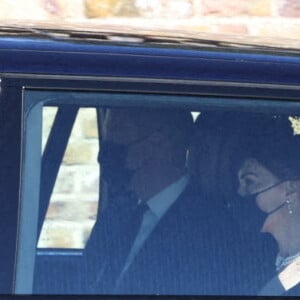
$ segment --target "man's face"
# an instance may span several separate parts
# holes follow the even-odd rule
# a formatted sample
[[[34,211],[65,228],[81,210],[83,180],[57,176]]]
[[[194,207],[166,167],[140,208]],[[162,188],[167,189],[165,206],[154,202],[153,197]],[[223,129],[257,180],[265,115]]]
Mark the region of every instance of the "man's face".
[[[122,146],[126,149],[126,153],[125,166],[132,171],[138,170],[151,159],[152,154],[150,150],[151,145],[150,140],[154,132],[154,129],[149,118],[145,113],[140,113],[145,115],[143,123],[140,115],[138,117],[139,111],[135,109],[117,109],[113,110],[109,110],[105,118],[103,129],[102,141],[111,143]]]
[[[106,187],[109,199],[120,201],[117,199],[133,197],[136,191],[131,186],[132,178],[134,174],[134,168],[128,166],[128,144],[130,140],[136,133],[136,127],[131,121],[131,119],[126,117],[128,115],[123,114],[123,110],[109,110],[106,115],[103,125],[100,149],[100,160],[102,184]]]
[[[144,112],[142,116],[137,109],[112,109],[107,112],[103,125],[100,153],[100,161],[102,178],[107,185],[109,193],[113,198],[117,198],[123,195],[134,194],[139,198],[146,181],[141,179],[146,173],[147,165],[151,165],[152,161],[153,153],[150,141],[152,133],[152,125],[147,127],[149,116]]]
[[[124,145],[127,145],[139,139],[140,133],[139,124],[137,124],[136,115],[136,110],[132,111],[127,109],[111,109],[106,112],[105,121],[104,119],[102,138],[106,141]]]

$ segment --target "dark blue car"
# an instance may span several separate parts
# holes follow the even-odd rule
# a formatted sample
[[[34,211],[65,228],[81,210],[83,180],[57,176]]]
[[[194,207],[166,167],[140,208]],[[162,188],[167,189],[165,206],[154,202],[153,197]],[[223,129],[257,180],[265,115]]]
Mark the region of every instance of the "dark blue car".
[[[165,34],[126,32],[19,27],[0,27],[0,188],[1,192],[0,227],[0,294],[169,295],[199,296],[208,295],[299,295],[300,229],[300,170],[298,142],[300,109],[300,58],[298,50],[233,41],[217,41],[185,35],[178,37]]]

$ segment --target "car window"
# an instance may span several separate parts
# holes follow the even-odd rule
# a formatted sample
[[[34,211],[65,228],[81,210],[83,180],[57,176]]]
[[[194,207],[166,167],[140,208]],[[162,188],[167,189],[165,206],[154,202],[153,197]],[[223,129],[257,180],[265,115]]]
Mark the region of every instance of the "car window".
[[[88,294],[241,295],[256,295],[274,275],[274,265],[278,252],[276,241],[272,236],[270,214],[295,211],[284,195],[276,200],[261,197],[275,189],[275,195],[283,194],[280,183],[298,180],[297,157],[300,112],[298,104],[271,100],[225,99],[214,97],[175,96],[154,94],[53,91],[36,91],[26,90],[24,98],[24,137],[22,159],[21,209],[16,272],[16,293],[57,294]]]
[[[49,202],[45,218],[38,242],[38,248],[72,248],[79,249],[83,248],[95,221],[98,203],[99,191],[99,167],[97,162],[97,158],[99,150],[99,143],[97,121],[96,108],[80,108],[75,119],[68,141],[57,175],[51,196]],[[46,106],[43,109],[43,120],[42,143],[43,149],[45,149],[49,136],[50,132],[53,127],[56,113],[59,108]]]

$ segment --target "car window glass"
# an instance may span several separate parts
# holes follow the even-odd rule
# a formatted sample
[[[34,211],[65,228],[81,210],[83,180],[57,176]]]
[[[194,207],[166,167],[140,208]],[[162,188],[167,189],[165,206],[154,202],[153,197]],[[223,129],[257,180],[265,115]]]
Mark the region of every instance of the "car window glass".
[[[299,125],[299,106],[272,100],[229,99],[216,98],[110,93],[93,93],[58,91],[26,91],[24,110],[24,133],[20,229],[16,276],[16,293],[57,294],[103,294],[250,295],[257,294],[274,274],[274,265],[278,252],[276,241],[272,236],[261,233],[264,227],[266,232],[268,214],[283,208],[288,215],[293,208],[285,198],[261,198],[265,201],[260,204],[258,194],[271,193],[274,185],[274,195],[281,195],[281,182],[298,181],[297,160]]]
[[[99,146],[96,113],[96,108],[81,108],[78,113],[71,132],[68,142],[57,176],[39,239],[38,248],[83,248],[88,238],[95,221],[98,203],[99,189],[99,167],[97,163],[97,158]],[[57,109],[56,107],[43,107],[43,148],[45,148]]]

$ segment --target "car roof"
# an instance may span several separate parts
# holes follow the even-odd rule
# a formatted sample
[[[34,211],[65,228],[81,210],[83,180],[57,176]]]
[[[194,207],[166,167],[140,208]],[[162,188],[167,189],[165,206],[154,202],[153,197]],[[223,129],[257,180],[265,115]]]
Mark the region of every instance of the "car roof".
[[[300,42],[288,43],[286,48],[267,41],[246,39],[241,37],[221,37],[189,33],[183,31],[177,32],[162,32],[157,30],[126,28],[122,29],[111,26],[96,27],[63,25],[57,26],[42,23],[25,25],[15,24],[5,24],[0,27],[0,56],[2,63],[0,67],[0,74],[38,74],[84,76],[96,76],[154,78],[192,80],[227,81],[299,84]]]
[[[269,37],[261,37],[245,35],[230,35],[206,33],[195,31],[161,29],[157,27],[152,27],[122,26],[112,23],[103,24],[86,22],[82,23],[66,23],[61,22],[57,24],[49,22],[33,22],[25,23],[21,21],[19,22],[9,22],[0,24],[0,36],[4,35],[17,36],[34,36],[47,37],[55,39],[78,41],[95,42],[102,43],[106,41],[124,43],[147,44],[153,45],[168,46],[176,45],[180,47],[201,48],[205,47],[214,48],[219,47],[243,50],[277,51],[299,54],[300,48],[300,40]]]

